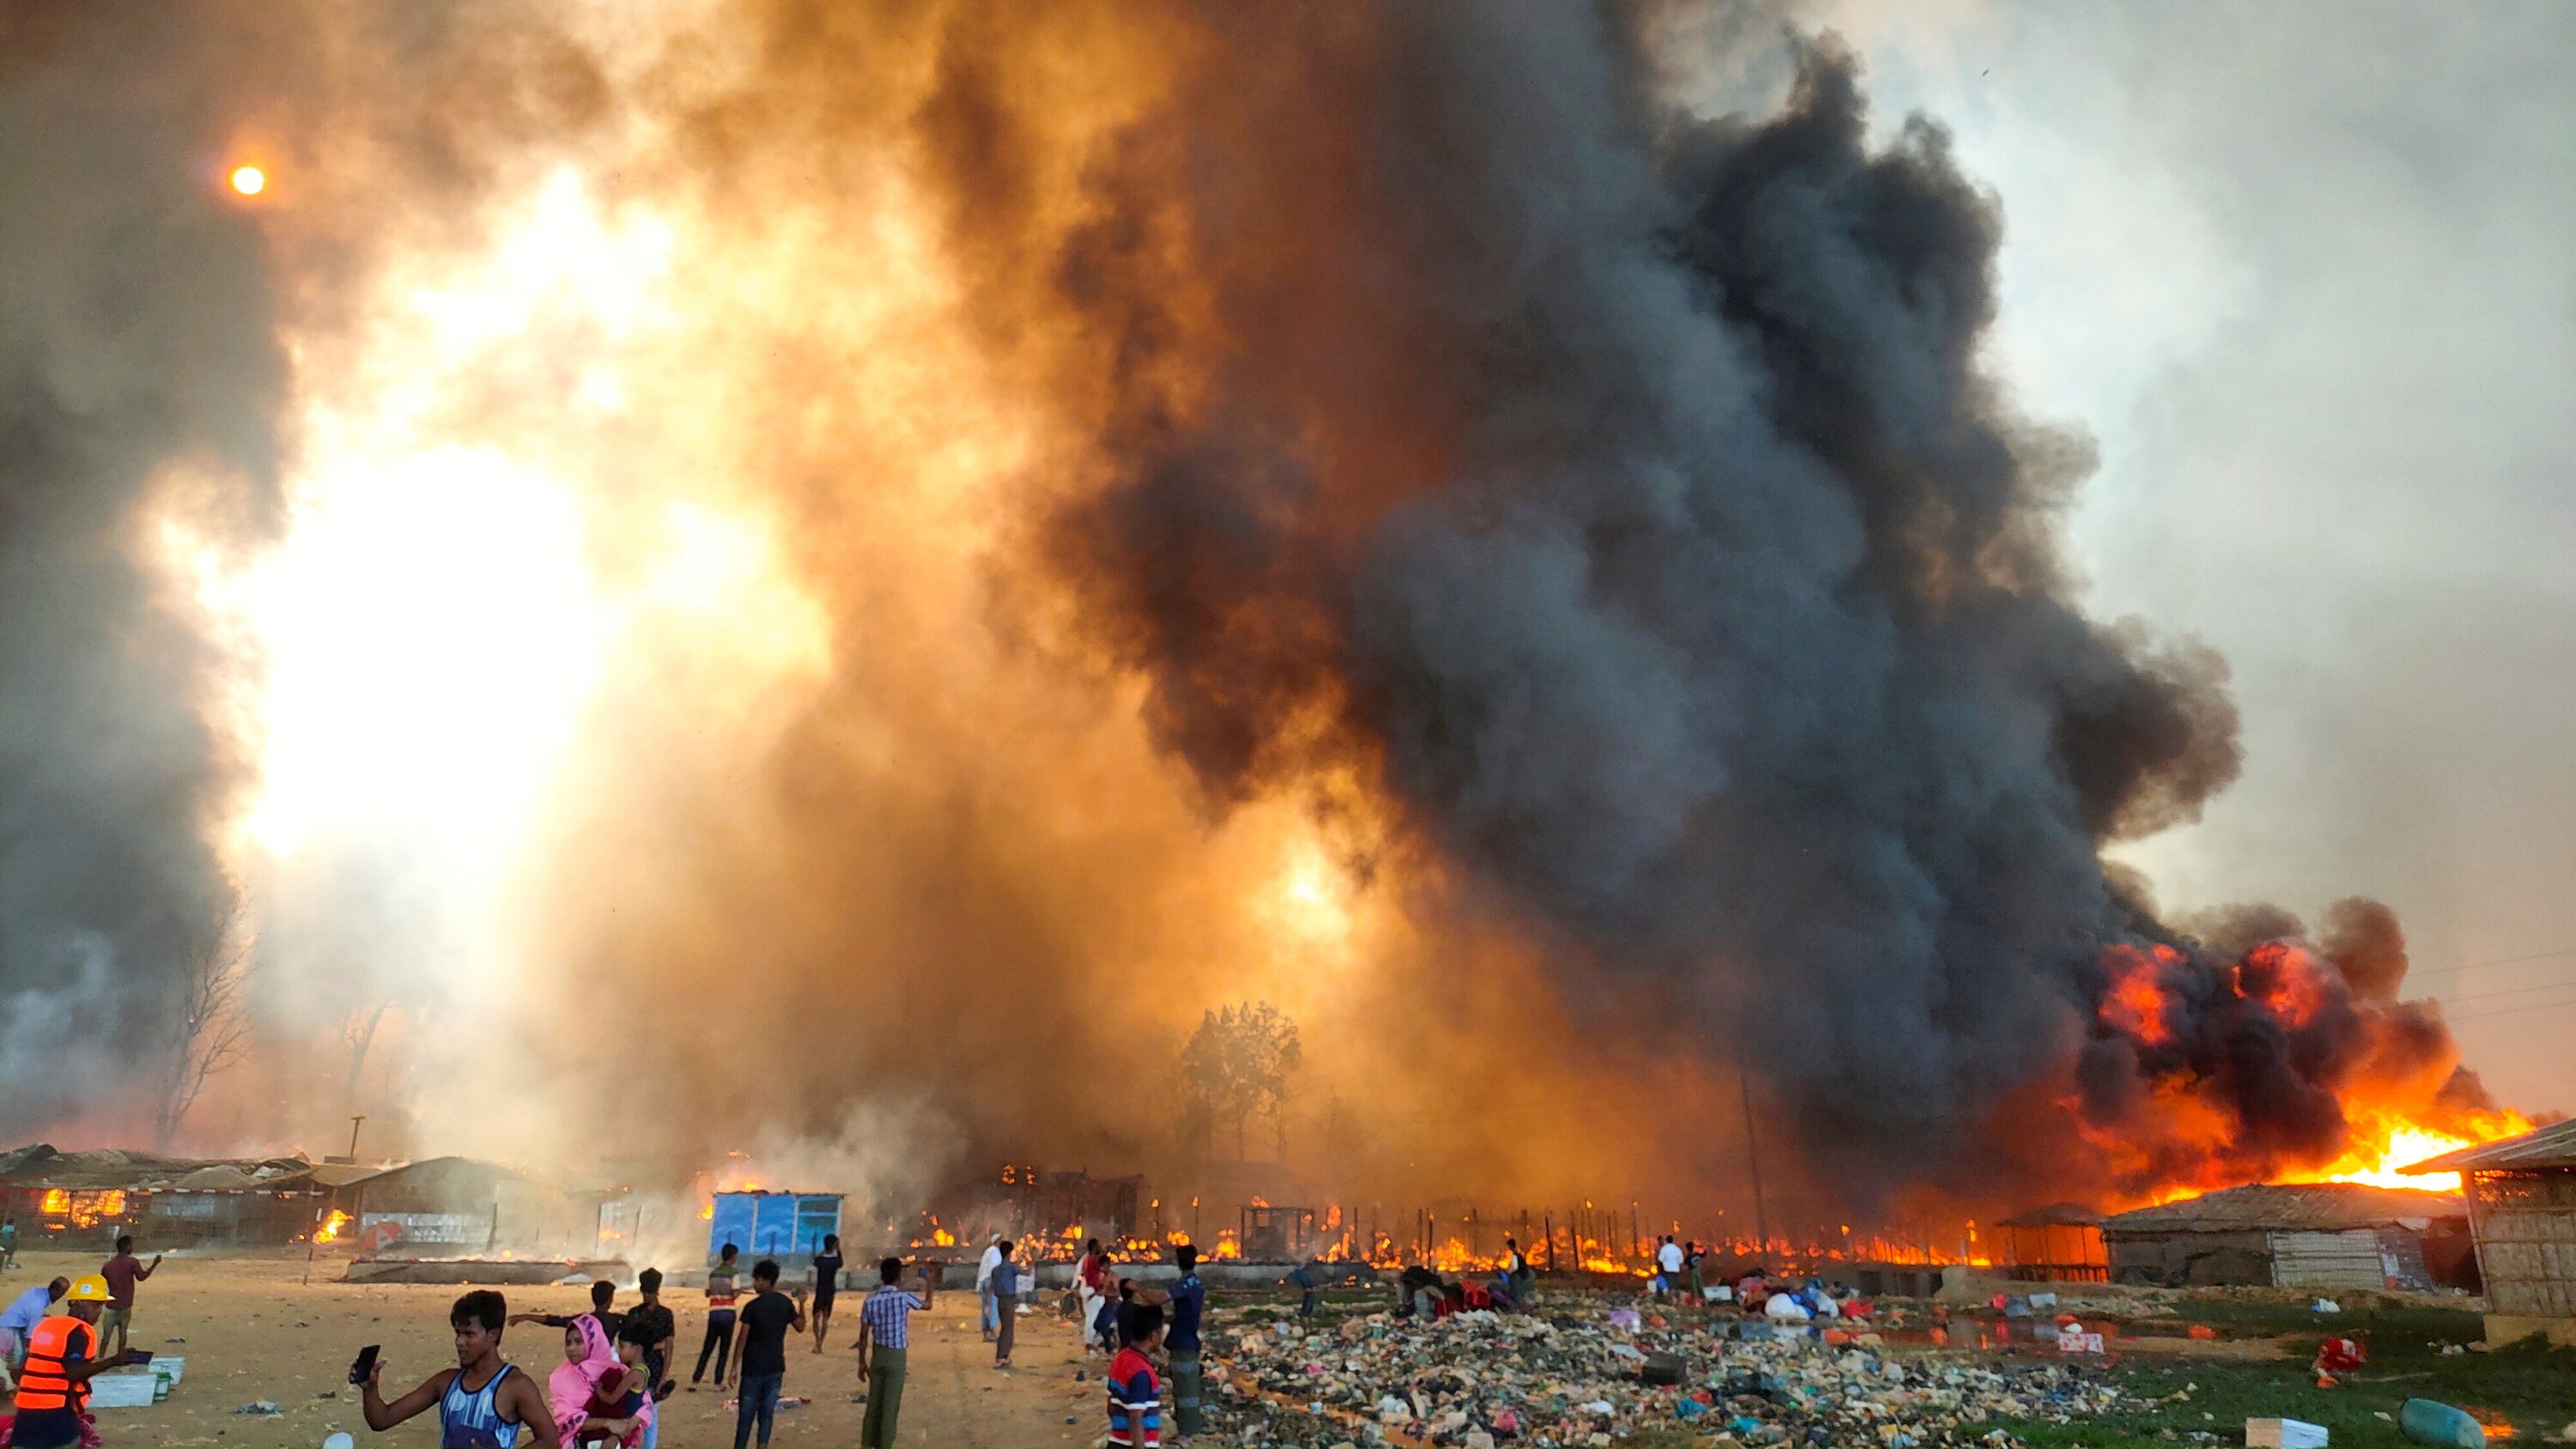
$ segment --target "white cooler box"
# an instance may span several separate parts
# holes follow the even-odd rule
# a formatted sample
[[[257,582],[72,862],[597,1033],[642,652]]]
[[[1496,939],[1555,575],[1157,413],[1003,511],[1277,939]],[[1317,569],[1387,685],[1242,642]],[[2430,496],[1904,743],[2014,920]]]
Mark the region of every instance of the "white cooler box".
[[[88,1381],[90,1390],[90,1407],[94,1409],[149,1408],[161,1392],[162,1379],[145,1368],[125,1368],[97,1374]]]

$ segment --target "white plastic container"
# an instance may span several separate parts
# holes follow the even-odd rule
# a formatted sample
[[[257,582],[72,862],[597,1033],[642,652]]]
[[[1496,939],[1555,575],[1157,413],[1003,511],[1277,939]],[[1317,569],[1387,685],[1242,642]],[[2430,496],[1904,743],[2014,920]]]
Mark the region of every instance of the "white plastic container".
[[[2256,1449],[2328,1449],[2328,1429],[2323,1426],[2290,1418],[2249,1418],[2246,1423],[2246,1443]]]
[[[153,1373],[127,1368],[100,1373],[89,1379],[90,1405],[93,1409],[148,1408],[155,1402],[160,1380]]]

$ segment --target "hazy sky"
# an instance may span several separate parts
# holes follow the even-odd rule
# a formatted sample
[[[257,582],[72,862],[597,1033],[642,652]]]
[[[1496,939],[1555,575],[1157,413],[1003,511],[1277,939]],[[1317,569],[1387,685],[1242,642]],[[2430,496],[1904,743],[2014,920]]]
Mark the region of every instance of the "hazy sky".
[[[2203,636],[2231,660],[2244,721],[2245,776],[2197,825],[2130,851],[2176,908],[2263,897],[2308,914],[2345,893],[2377,895],[2399,909],[2414,945],[2415,987],[2447,998],[2469,1059],[2507,1101],[2576,1110],[2576,1066],[2559,1046],[2576,1027],[2576,774],[2564,748],[2575,707],[2576,473],[2576,81],[2576,8],[2562,5],[1823,5],[1806,11],[1865,55],[1882,127],[1920,107],[1953,129],[1965,169],[1995,186],[2007,212],[2001,362],[2034,412],[2089,429],[2103,461],[2071,522],[2096,609]],[[2548,960],[2441,970],[2555,950]]]

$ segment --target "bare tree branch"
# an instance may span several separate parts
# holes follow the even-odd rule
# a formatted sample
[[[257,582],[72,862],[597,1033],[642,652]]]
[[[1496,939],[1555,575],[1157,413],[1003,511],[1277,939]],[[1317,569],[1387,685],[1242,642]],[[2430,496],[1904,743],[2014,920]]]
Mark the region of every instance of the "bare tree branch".
[[[174,1024],[156,1122],[156,1146],[166,1151],[209,1079],[239,1061],[247,1045],[249,1024],[245,988],[252,946],[242,894],[236,888],[228,893],[225,906],[204,948],[189,962],[180,1017]]]

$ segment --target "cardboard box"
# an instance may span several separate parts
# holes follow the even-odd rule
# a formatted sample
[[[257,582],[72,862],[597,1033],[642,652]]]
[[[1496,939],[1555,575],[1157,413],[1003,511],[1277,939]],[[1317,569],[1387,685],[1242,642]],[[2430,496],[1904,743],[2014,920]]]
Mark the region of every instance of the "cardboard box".
[[[2329,1432],[2324,1426],[2289,1418],[2249,1418],[2246,1422],[2246,1442],[2250,1449],[2327,1449]]]

